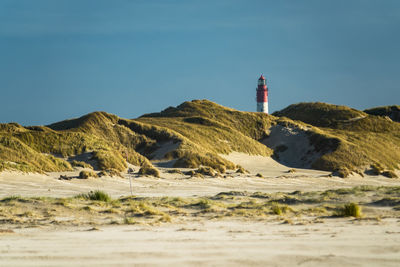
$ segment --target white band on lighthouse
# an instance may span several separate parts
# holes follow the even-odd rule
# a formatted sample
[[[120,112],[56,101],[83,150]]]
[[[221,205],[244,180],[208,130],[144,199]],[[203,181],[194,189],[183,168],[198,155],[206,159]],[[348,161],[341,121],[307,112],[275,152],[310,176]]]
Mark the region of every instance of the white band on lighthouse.
[[[261,112],[269,114],[268,113],[268,102],[257,102],[257,112]]]
[[[258,80],[258,85],[256,91],[257,112],[260,112],[268,114],[268,89],[265,78],[262,74]]]

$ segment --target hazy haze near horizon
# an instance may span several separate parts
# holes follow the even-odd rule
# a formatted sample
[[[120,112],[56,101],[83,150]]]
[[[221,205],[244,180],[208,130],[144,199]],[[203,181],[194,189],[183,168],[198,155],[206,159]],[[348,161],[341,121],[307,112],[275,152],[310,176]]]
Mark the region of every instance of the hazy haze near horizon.
[[[258,76],[263,72],[269,80],[271,111],[279,110],[292,103],[318,101],[350,106],[359,109],[382,105],[400,104],[400,37],[398,33],[400,26],[400,1],[393,0],[375,1],[371,0],[305,1],[247,1],[243,0],[199,1],[141,1],[35,0],[1,0],[0,5],[0,83],[1,92],[0,122],[17,122],[25,125],[44,124],[82,115],[95,110],[102,110],[127,118],[134,118],[144,113],[155,112],[191,99],[208,99],[223,105],[246,111],[255,111],[255,90]]]

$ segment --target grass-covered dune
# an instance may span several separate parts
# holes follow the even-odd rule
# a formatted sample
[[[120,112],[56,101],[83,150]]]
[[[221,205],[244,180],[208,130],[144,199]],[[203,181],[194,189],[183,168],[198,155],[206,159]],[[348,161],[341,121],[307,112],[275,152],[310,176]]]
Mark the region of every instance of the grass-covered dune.
[[[239,112],[220,106],[208,101],[184,102],[183,106],[194,104],[200,110],[214,106],[218,114],[223,114],[228,119],[231,112],[236,112],[236,117],[229,118],[233,125],[240,126],[240,130],[218,122],[200,114],[193,109],[189,117],[165,118],[153,118],[125,119],[103,112],[94,112],[78,118],[62,121],[46,126],[36,126],[24,127],[15,123],[0,125],[0,169],[16,169],[24,171],[62,171],[72,169],[70,162],[81,154],[91,154],[90,160],[96,162],[94,167],[101,170],[114,169],[121,172],[127,168],[126,162],[136,165],[145,166],[151,166],[149,159],[153,158],[163,150],[161,158],[174,161],[176,167],[198,167],[202,165],[210,166],[222,172],[226,169],[235,169],[236,165],[219,156],[218,153],[229,153],[233,151],[238,151],[251,154],[268,156],[272,154],[272,150],[255,140],[258,134],[264,134],[265,130],[252,127],[255,125],[264,129],[269,125],[268,118],[260,114]],[[248,128],[245,124],[238,125],[239,120],[248,118]],[[167,145],[172,145],[170,149],[164,149]]]
[[[272,115],[253,112],[242,112],[222,106],[207,100],[194,100],[175,107],[170,107],[158,113],[146,114],[136,119],[126,119],[104,112],[94,112],[78,118],[62,121],[46,126],[36,126],[24,127],[15,123],[0,124],[0,169],[14,169],[39,172],[71,170],[84,155],[89,155],[87,159],[94,169],[123,171],[127,169],[127,163],[148,168],[153,168],[151,160],[159,160],[168,161],[176,167],[192,167],[209,166],[221,172],[238,167],[234,164],[218,155],[235,151],[254,155],[273,156],[280,160],[290,157],[290,164],[296,165],[296,157],[304,164],[298,166],[339,172],[344,174],[354,171],[361,171],[373,164],[375,172],[381,172],[398,168],[400,160],[400,124],[384,117],[371,115],[367,113],[346,107],[321,103],[303,103],[292,105]]]
[[[329,127],[335,125],[340,122],[351,120],[362,117],[366,115],[364,112],[344,106],[335,105],[324,103],[317,102],[313,103],[303,103],[293,104],[282,110],[276,112],[272,114],[280,117],[284,116],[294,120],[298,120],[316,126],[325,127]]]
[[[391,106],[387,106],[377,107],[365,110],[363,111],[371,115],[382,116],[386,116],[390,118],[392,120],[398,122],[400,122],[400,106],[399,105],[395,105]]]
[[[275,116],[279,116],[301,121],[317,127],[321,135],[335,138],[337,142],[330,153],[326,153],[319,158],[313,163],[312,167],[317,169],[330,170],[338,170],[345,172],[364,168],[372,165],[374,171],[379,173],[386,168],[391,170],[399,168],[400,160],[400,124],[387,119],[384,117],[376,116],[344,106],[340,106],[323,103],[302,103],[292,105],[280,111],[274,113]]]

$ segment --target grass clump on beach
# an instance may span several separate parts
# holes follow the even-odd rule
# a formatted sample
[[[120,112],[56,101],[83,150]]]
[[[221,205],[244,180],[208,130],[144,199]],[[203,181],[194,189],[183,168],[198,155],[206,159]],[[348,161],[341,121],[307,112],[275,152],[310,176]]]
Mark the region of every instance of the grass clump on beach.
[[[109,202],[112,200],[111,196],[103,191],[97,190],[95,191],[91,191],[88,193],[84,194],[80,194],[76,196],[76,198],[80,198],[90,200],[101,201],[105,202]]]
[[[79,176],[79,178],[83,179],[87,179],[91,177],[94,177],[95,178],[99,176],[93,171],[82,170],[84,171],[80,171]]]
[[[12,196],[0,199],[0,219],[3,225],[15,226],[62,225],[84,225],[133,224],[147,224],[151,225],[173,221],[189,223],[193,221],[235,218],[280,222],[287,220],[294,224],[312,223],[321,219],[329,220],[338,217],[347,217],[362,218],[368,220],[379,216],[383,218],[400,218],[400,200],[398,196],[400,192],[400,187],[389,187],[361,186],[363,187],[345,188],[332,190],[304,192],[298,191],[289,193],[285,192],[275,192],[271,193],[238,191],[222,192],[214,196],[204,197],[122,197],[118,199],[113,199],[106,193],[102,191],[92,191],[88,193],[80,194],[73,198],[29,197]],[[360,202],[366,203],[369,207],[363,215],[361,208]]]
[[[360,206],[358,204],[354,203],[348,203],[350,204],[345,204],[340,210],[338,214],[339,216],[348,217],[352,216],[350,217],[360,218],[362,215],[362,210]]]
[[[156,177],[160,177],[160,175],[159,171],[155,167],[146,165],[148,166],[144,166],[139,169],[138,174],[141,175],[151,176]]]

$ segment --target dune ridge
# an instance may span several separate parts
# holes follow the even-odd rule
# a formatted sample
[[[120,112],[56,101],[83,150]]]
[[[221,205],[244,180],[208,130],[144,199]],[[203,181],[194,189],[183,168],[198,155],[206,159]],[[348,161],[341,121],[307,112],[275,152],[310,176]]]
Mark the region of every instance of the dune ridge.
[[[344,177],[355,171],[361,175],[366,171],[380,174],[398,169],[400,160],[400,124],[388,118],[386,113],[373,115],[347,107],[322,103],[301,103],[292,105],[271,115],[253,112],[244,112],[225,107],[207,100],[195,100],[155,113],[147,114],[135,119],[126,119],[104,112],[94,112],[75,119],[71,119],[44,126],[29,126],[25,127],[15,123],[0,124],[0,170],[20,170],[30,172],[68,171],[73,170],[72,162],[78,158],[82,159],[96,170],[115,172],[125,172],[131,165],[152,169],[155,162],[171,167],[197,168],[201,166],[209,166],[221,173],[228,169],[233,170],[240,167],[220,155],[227,155],[233,152],[239,152],[251,155],[271,156],[288,167],[307,168],[329,171]]]

